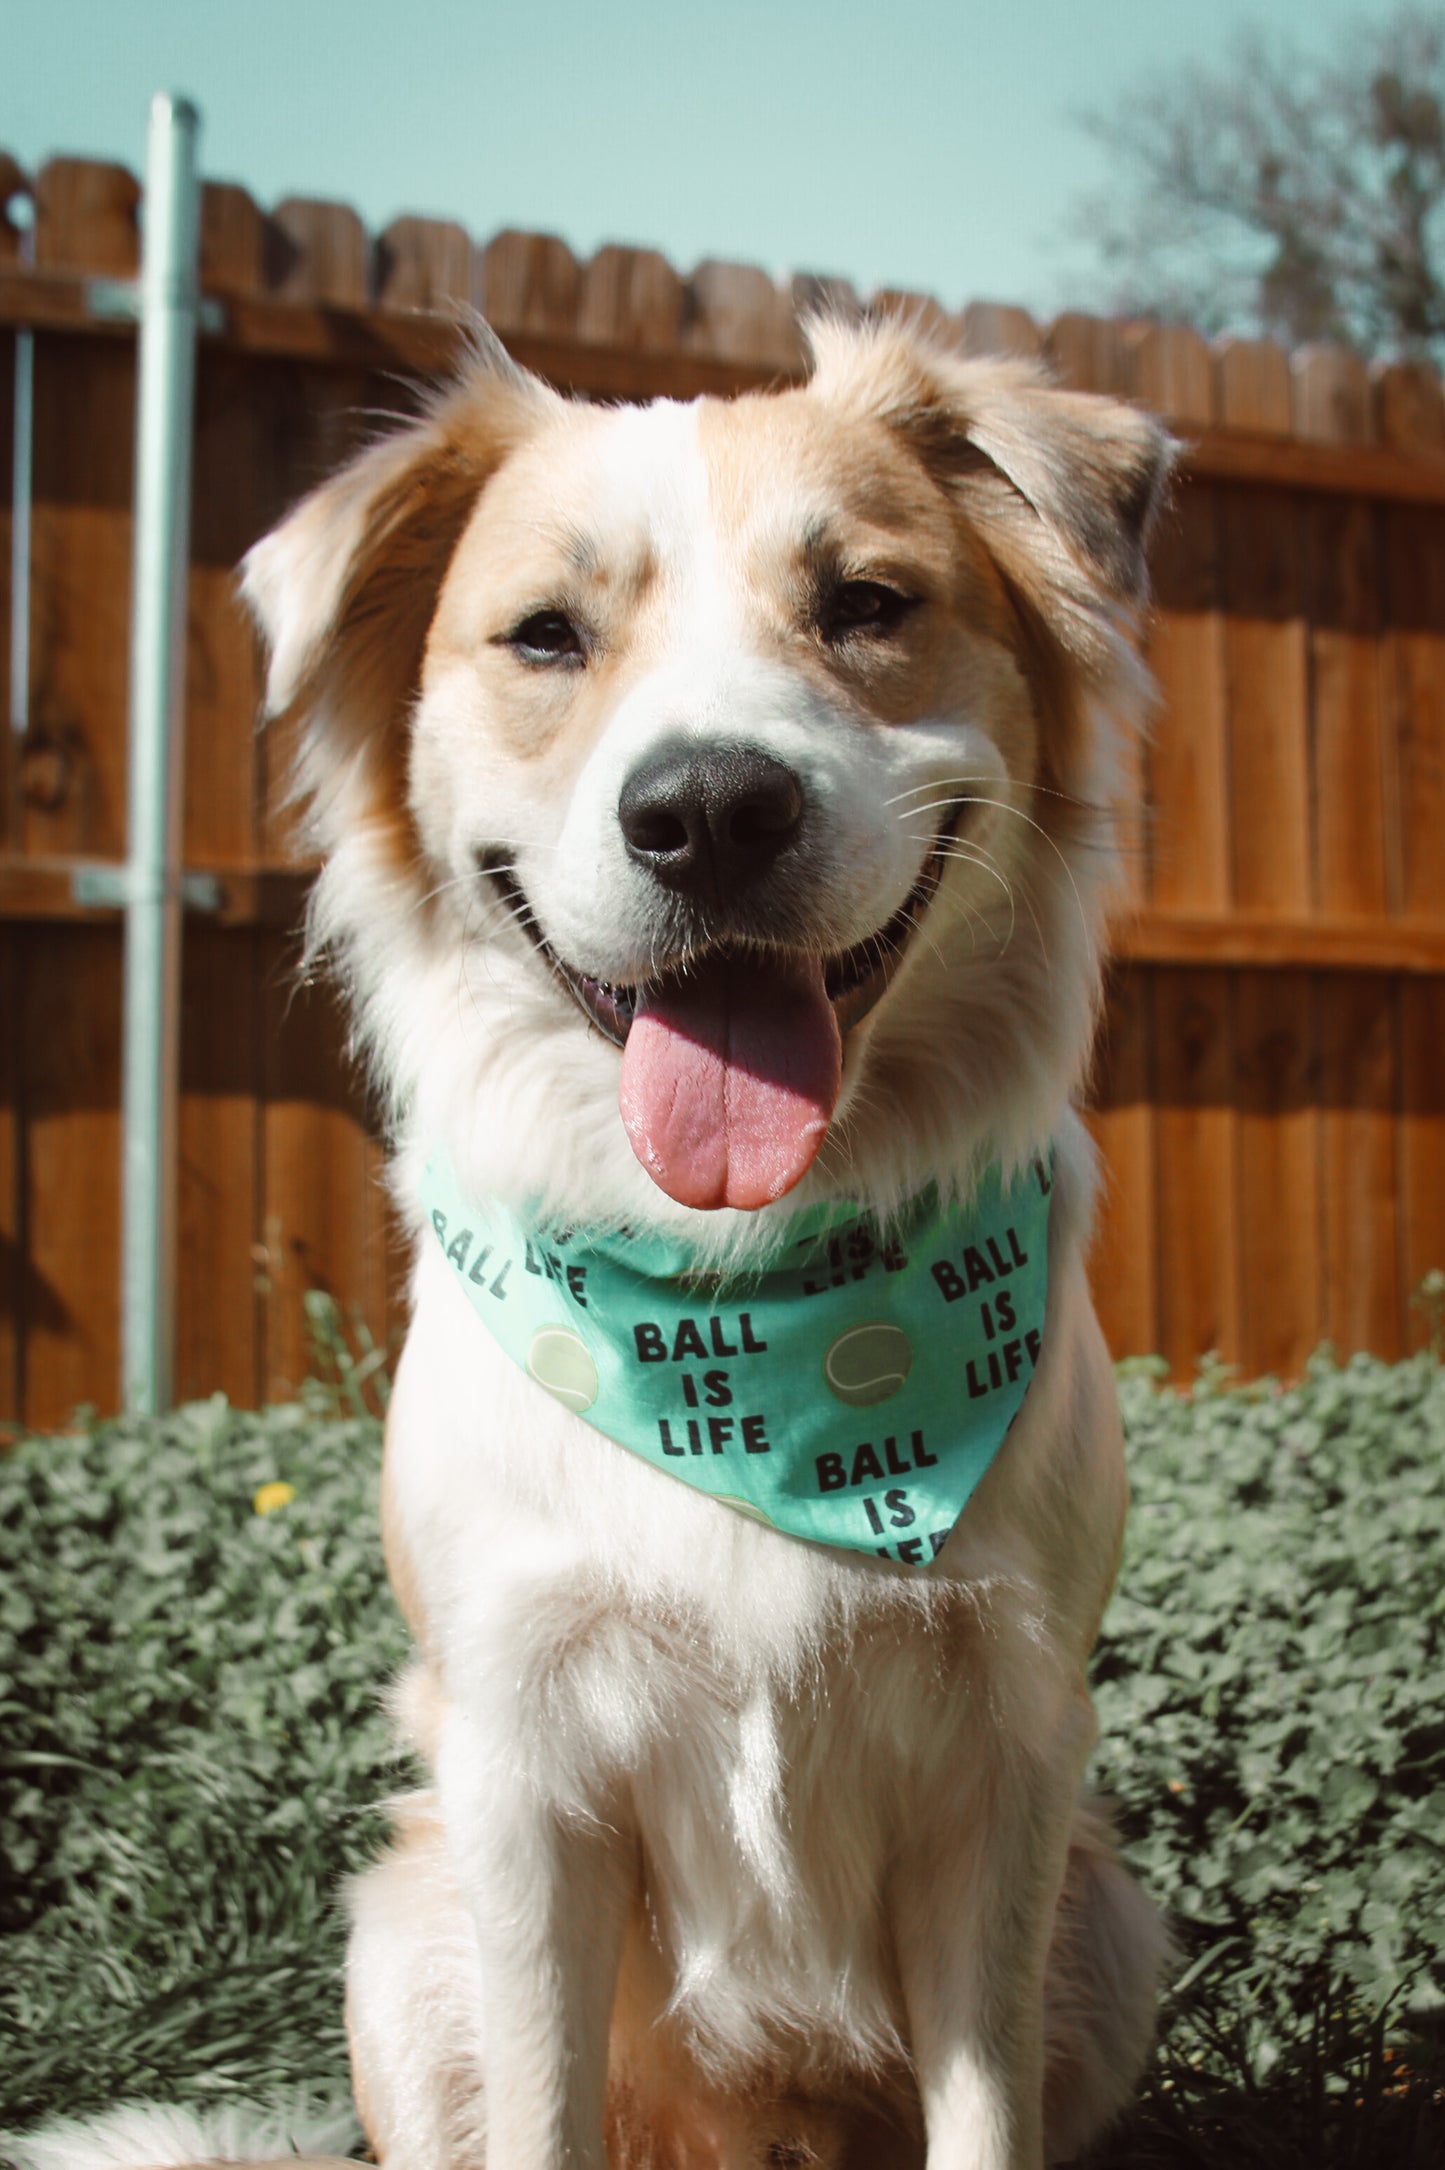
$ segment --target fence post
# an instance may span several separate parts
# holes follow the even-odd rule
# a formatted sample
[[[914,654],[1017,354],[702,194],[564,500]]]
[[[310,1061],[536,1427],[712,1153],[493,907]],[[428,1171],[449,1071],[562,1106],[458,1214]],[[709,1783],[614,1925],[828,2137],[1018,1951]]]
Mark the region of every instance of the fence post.
[[[128,1410],[152,1414],[170,1403],[173,1370],[181,907],[179,866],[185,618],[198,283],[198,110],[185,99],[158,93],[151,106],[145,189],[137,411],[129,707],[129,810],[123,1075],[122,1396]]]

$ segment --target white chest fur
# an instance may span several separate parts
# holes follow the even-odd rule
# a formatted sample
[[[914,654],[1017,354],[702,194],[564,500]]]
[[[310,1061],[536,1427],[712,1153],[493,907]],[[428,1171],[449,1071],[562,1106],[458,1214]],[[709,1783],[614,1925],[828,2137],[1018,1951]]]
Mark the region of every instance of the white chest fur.
[[[903,2018],[887,1923],[889,1875],[934,1826],[952,1825],[971,1784],[992,1784],[1000,1738],[1037,1739],[1047,1754],[1083,1725],[1082,1659],[1109,1566],[1122,1492],[1108,1410],[1078,1389],[1093,1322],[1074,1252],[1075,1207],[1068,1173],[1055,1222],[1046,1358],[997,1468],[976,1496],[935,1572],[921,1577],[777,1536],[649,1468],[559,1407],[497,1350],[434,1249],[424,1246],[415,1284],[416,1310],[388,1425],[390,1530],[422,1595],[419,1627],[448,1711],[435,1747],[442,1809],[463,1862],[499,1771],[522,1772],[541,1814],[580,1822],[624,1816],[637,1835],[657,1992],[707,2063],[765,2067],[778,2041],[805,2025],[825,2057],[840,2042],[862,2063],[897,2059]],[[1080,1464],[1094,1464],[1088,1483],[1099,1540],[1079,1545]]]

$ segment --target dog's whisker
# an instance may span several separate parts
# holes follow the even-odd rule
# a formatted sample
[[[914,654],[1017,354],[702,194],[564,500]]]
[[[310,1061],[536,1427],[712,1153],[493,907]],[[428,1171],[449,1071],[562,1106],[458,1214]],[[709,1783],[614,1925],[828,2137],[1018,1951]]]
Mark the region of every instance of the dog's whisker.
[[[960,896],[950,895],[939,900],[944,909],[952,909],[966,921],[970,935],[971,955],[977,956],[980,930],[993,939],[996,950],[1002,955],[1007,946],[1007,935],[1001,940],[984,915]],[[929,945],[944,966],[948,964],[940,943],[930,937]]]
[[[1080,926],[1087,940],[1090,936],[1089,921],[1075,875],[1067,857],[1054,838],[1038,823],[1020,809],[997,801],[1003,811],[1010,813],[1036,831],[1050,847],[1069,885]]]
[[[462,891],[469,902],[477,896],[478,878],[473,872],[447,876],[423,892],[418,901],[422,905],[429,904],[446,895],[458,890]],[[499,869],[496,871],[511,871],[508,869]]]
[[[1089,933],[1089,923],[1079,888],[1067,858],[1057,842],[1039,822],[1019,808],[1005,800],[973,796],[966,803],[990,806],[1013,816],[1035,831],[1048,845],[1058,860],[1069,883],[1082,929],[1087,937]],[[918,811],[930,811],[934,809],[922,809]]]
[[[977,772],[960,775],[934,777],[890,796],[881,802],[886,807],[897,805],[908,799],[932,791],[936,792],[974,784],[1002,785],[1006,780],[1014,790],[1050,796],[1081,809],[1105,811],[1092,802],[1034,780],[1007,778],[995,772]],[[947,805],[957,804],[954,799],[938,802]]]
[[[1009,925],[1001,946],[1005,952],[1012,942],[1016,923],[1016,907],[1014,886],[981,848],[974,849],[956,844],[945,856],[976,866],[991,875],[1002,887],[1009,907]]]
[[[1008,930],[1000,946],[1000,954],[1005,953],[1012,942],[1016,923],[1016,908],[1014,888],[987,848],[973,839],[961,839],[944,836],[934,840],[934,850],[942,857],[977,866],[991,874],[1003,887],[1009,903],[1010,917]],[[1046,970],[1051,971],[1047,942],[1031,897],[1025,887],[1024,900],[1039,940],[1039,946]]]
[[[1007,877],[984,847],[970,840],[939,838],[933,841],[931,854],[946,859],[965,861],[985,868],[1007,890],[1010,886]]]
[[[1025,882],[1020,888],[1024,904],[1038,939],[1039,952],[1047,974],[1052,978],[1052,963],[1047,938],[1028,886]],[[1015,892],[1013,885],[1008,885],[1011,911],[1009,934],[1003,946],[1005,951],[1012,940],[1015,922],[1014,902]],[[970,843],[969,851],[980,855],[975,863],[992,863],[982,846]]]

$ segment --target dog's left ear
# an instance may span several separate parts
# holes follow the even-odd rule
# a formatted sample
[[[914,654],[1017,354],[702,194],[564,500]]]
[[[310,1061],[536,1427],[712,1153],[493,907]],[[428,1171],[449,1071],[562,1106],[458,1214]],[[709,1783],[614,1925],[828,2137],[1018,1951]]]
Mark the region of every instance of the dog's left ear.
[[[1068,620],[1077,612],[1136,610],[1148,594],[1145,547],[1151,523],[1163,499],[1174,457],[1174,443],[1153,416],[1117,400],[1059,390],[1027,362],[966,359],[892,321],[856,327],[820,322],[810,332],[816,364],[814,388],[826,399],[872,415],[902,435],[980,528],[1006,575],[1042,605],[1051,589]]]
[[[417,420],[375,443],[302,503],[246,557],[241,588],[269,648],[265,713],[293,719],[300,727],[294,755],[293,793],[319,813],[342,797],[361,815],[395,783],[430,620],[450,558],[481,492],[500,464],[561,405],[557,394],[515,366],[484,325],[476,328],[469,357],[454,382],[433,398]]]
[[[967,442],[992,464],[1092,573],[1106,593],[1127,606],[1141,605],[1147,594],[1146,543],[1173,465],[1173,444],[1153,417],[1121,402],[1059,391],[1028,376],[1000,368],[975,375],[965,388]]]

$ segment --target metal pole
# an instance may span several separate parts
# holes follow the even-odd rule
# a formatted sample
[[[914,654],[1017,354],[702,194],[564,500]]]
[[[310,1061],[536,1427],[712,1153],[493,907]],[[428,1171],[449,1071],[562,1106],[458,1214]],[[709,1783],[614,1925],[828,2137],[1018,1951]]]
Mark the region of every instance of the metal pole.
[[[26,739],[29,727],[30,599],[33,475],[34,334],[24,328],[17,332],[15,343],[13,421],[11,571],[11,636],[9,710],[11,731],[17,741]]]
[[[185,617],[196,329],[198,317],[198,110],[186,99],[158,94],[151,105],[144,205],[137,413],[129,711],[129,825],[125,955],[122,1392],[128,1410],[150,1414],[168,1407],[172,1394],[179,1039],[180,894],[179,876]]]
[[[22,327],[15,338],[13,419],[9,718],[11,731],[17,743],[27,738],[29,726],[30,628],[33,469],[34,334]],[[32,222],[21,229],[20,260],[29,269],[34,261],[34,227]],[[16,202],[29,206],[28,198],[16,198]]]

